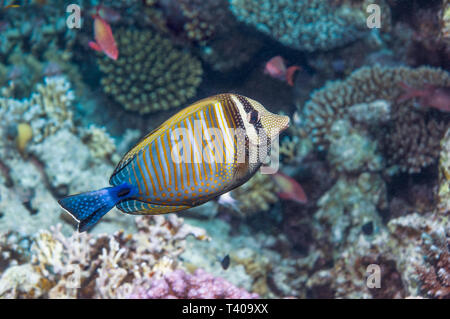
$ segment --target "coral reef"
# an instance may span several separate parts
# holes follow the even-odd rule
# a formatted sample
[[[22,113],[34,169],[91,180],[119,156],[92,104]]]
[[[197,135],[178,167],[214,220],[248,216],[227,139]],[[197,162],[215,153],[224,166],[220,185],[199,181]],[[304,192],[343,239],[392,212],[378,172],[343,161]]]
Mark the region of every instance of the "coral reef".
[[[424,8],[420,8],[412,12],[407,22],[414,31],[411,43],[408,49],[408,53],[414,65],[419,65],[424,64],[448,68],[448,58],[450,54],[450,48],[446,34],[448,26],[448,20],[445,16],[449,4],[444,1],[437,1]]]
[[[14,52],[29,52],[38,58],[41,58],[44,52],[50,47],[60,50],[62,54],[69,54],[75,43],[76,33],[71,31],[66,25],[65,17],[61,15],[58,6],[64,5],[64,1],[59,1],[59,4],[55,3],[47,6],[31,5],[22,6],[20,10],[9,10],[2,22],[4,29],[2,32],[2,37],[0,43],[0,60],[4,59]]]
[[[439,198],[439,202],[438,209],[443,213],[450,213],[450,129],[448,129],[444,138],[441,143],[441,151],[439,163],[439,172],[440,184],[438,194]]]
[[[75,96],[70,84],[64,76],[46,77],[43,82],[36,85],[36,91],[28,99],[0,98],[0,116],[2,123],[0,127],[0,197],[0,230],[5,231],[14,229],[24,234],[32,234],[42,228],[46,228],[59,222],[63,211],[54,199],[66,195],[69,191],[76,193],[95,187],[101,188],[108,184],[108,177],[114,169],[112,161],[116,161],[118,156],[114,151],[114,141],[102,130],[94,126],[87,128],[79,127],[74,123],[73,116],[75,109],[73,103]],[[23,133],[18,130],[19,126],[25,124],[31,127],[32,136],[23,148],[17,143]],[[120,223],[122,228],[129,229],[130,225],[122,224],[120,215],[116,210],[112,215],[112,220]],[[62,230],[67,231],[73,227],[65,222]],[[96,138],[91,138],[91,134],[96,134]]]
[[[54,133],[61,128],[70,126],[72,119],[72,112],[70,106],[75,97],[68,81],[63,77],[46,77],[43,84],[39,83],[36,87],[36,92],[32,94],[29,99],[19,100],[8,98],[0,98],[0,112],[5,122],[14,123],[20,123],[22,120],[31,125],[33,136],[33,143],[41,142],[46,137]]]
[[[116,152],[116,146],[114,141],[111,136],[107,133],[105,127],[98,127],[94,125],[91,125],[87,128],[82,130],[82,132],[80,133],[83,143],[86,144],[91,152],[91,154],[94,158],[103,159],[110,159],[112,163],[116,163],[120,161]]]
[[[439,14],[440,24],[440,35],[447,44],[447,46],[450,46],[450,1],[446,0],[444,0]]]
[[[428,296],[441,299],[450,299],[450,250],[448,247],[450,241],[442,242],[437,246],[431,237],[425,235],[423,238],[423,245],[427,252],[426,259],[428,263],[424,266],[419,266],[417,269],[421,283],[421,290]]]
[[[117,232],[111,235],[92,235],[75,233],[68,238],[61,233],[61,226],[51,228],[51,231],[42,230],[33,238],[31,248],[31,255],[27,263],[11,267],[0,277],[0,296],[4,298],[30,297],[71,298],[125,298],[135,289],[140,287],[137,283],[151,278],[155,280],[178,267],[178,256],[183,252],[186,237],[191,236],[204,240],[208,238],[204,230],[184,224],[182,219],[170,214],[167,218],[161,216],[136,218],[138,233],[131,235],[126,235],[122,232]]]
[[[390,106],[389,121],[374,131],[370,129],[370,123],[364,123],[363,125],[353,124],[360,129],[371,131],[371,135],[379,142],[378,151],[384,155],[388,166],[398,166],[402,171],[417,172],[436,161],[439,155],[439,144],[448,120],[447,116],[424,107],[420,108],[416,105],[414,100],[399,102],[398,98],[402,91],[399,86],[399,82],[406,82],[414,87],[422,87],[427,84],[442,86],[450,86],[450,75],[443,70],[424,67],[413,69],[405,67],[392,68],[375,66],[360,68],[343,81],[330,82],[323,88],[315,92],[303,108],[303,124],[312,139],[313,143],[320,149],[326,149],[330,142],[328,137],[333,135],[330,130],[335,121],[359,112],[366,113],[364,108],[358,109],[355,105],[374,102],[380,100]],[[382,118],[386,118],[381,107]],[[372,114],[377,117],[378,111]],[[362,122],[367,122],[367,118]]]
[[[336,247],[355,242],[362,232],[369,236],[378,232],[382,224],[381,217],[378,212],[382,209],[386,208],[387,202],[386,187],[384,182],[379,176],[368,173],[364,173],[356,178],[349,178],[341,177],[331,189],[320,198],[317,203],[318,209],[314,216],[316,226],[317,240],[324,240],[323,236],[329,236],[325,241]]]
[[[179,269],[164,275],[162,279],[152,281],[148,288],[143,288],[144,284],[140,285],[137,293],[132,293],[129,297],[135,299],[174,298],[191,299],[249,299],[258,298],[257,294],[248,292],[234,286],[222,278],[213,276],[198,268],[193,274],[189,274]]]
[[[0,274],[0,298],[422,298],[450,299],[450,136],[448,107],[450,28],[450,0],[394,0],[178,0],[81,0],[82,29],[71,29],[65,25],[64,0],[22,0],[19,7],[0,11]],[[107,186],[115,165],[144,132],[153,129],[178,107],[220,91],[236,92],[254,98],[278,113],[293,114],[290,128],[280,138],[280,170],[300,184],[309,198],[305,204],[286,199],[271,175],[256,174],[246,184],[202,205],[177,214],[133,217],[114,208],[88,233],[74,233],[74,220],[58,205],[57,198]],[[111,27],[119,48],[119,58],[115,61],[89,48],[96,9]],[[300,68],[292,87],[263,74],[264,64],[277,54]],[[381,29],[370,29],[366,24],[368,3],[381,6]],[[374,288],[372,280],[380,271],[380,286]]]
[[[288,0],[278,1],[268,0],[264,1],[242,0],[231,0],[231,11],[239,20],[251,25],[260,31],[270,36],[285,45],[296,49],[308,51],[327,50],[344,45],[357,39],[367,33],[367,29],[365,25],[365,14],[360,10],[355,10],[345,5],[334,7],[322,1],[298,1]]]
[[[276,194],[276,186],[270,176],[257,173],[246,183],[230,192],[231,197],[237,202],[237,209],[231,209],[230,211],[241,217],[247,217],[262,211],[268,211],[271,205],[275,203],[279,200]]]
[[[101,82],[104,91],[111,96],[127,110],[136,111],[142,114],[152,112],[160,111],[178,107],[182,105],[196,94],[196,90],[201,81],[202,71],[201,63],[187,52],[175,48],[169,40],[150,30],[145,31],[121,29],[114,32],[120,54],[118,60],[114,61],[102,55],[98,60],[103,75]]]
[[[168,0],[163,5],[163,10],[167,17],[166,22],[175,32],[181,29],[181,33],[191,41],[198,42],[203,42],[212,38],[218,33],[225,32],[233,22],[233,18],[228,9],[228,4],[226,0],[212,0],[208,1],[196,0]]]

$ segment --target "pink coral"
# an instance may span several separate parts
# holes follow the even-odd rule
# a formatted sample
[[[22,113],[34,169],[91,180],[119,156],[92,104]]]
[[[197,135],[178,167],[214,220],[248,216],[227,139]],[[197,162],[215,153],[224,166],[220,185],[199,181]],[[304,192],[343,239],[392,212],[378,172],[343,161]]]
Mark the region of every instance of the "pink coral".
[[[160,279],[154,279],[150,284],[148,289],[141,288],[136,292],[129,295],[129,298],[136,299],[164,299],[174,298],[197,299],[221,299],[225,298],[236,299],[252,299],[260,297],[254,293],[250,293],[243,289],[236,287],[224,279],[219,277],[215,277],[202,269],[197,269],[193,274],[189,274],[179,268],[177,270],[167,273]]]

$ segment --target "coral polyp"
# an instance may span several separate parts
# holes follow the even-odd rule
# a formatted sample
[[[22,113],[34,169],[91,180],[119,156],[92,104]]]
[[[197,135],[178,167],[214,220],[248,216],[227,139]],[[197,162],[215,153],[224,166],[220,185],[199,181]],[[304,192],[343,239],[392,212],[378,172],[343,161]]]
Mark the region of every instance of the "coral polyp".
[[[181,106],[189,99],[195,96],[197,88],[200,84],[202,79],[202,67],[200,62],[188,52],[176,48],[169,40],[150,30],[145,31],[120,29],[115,33],[120,55],[116,62],[106,57],[101,57],[98,61],[103,74],[101,82],[104,92],[111,96],[127,110],[134,111],[142,114],[167,110]]]

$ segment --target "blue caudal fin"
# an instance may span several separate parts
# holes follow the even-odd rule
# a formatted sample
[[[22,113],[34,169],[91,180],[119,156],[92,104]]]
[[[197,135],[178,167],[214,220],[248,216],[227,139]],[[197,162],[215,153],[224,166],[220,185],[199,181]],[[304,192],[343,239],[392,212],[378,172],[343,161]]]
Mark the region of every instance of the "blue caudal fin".
[[[118,202],[131,196],[133,192],[133,188],[129,183],[125,183],[112,187],[104,188],[100,190],[73,195],[63,198],[58,201],[61,206],[79,222],[78,229],[79,232],[84,232],[98,222],[100,218],[112,209]]]

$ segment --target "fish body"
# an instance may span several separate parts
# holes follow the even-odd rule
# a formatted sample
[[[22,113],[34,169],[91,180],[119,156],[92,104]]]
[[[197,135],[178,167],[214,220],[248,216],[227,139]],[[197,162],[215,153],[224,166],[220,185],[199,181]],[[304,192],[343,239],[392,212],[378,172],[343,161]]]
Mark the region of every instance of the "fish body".
[[[123,157],[110,178],[111,187],[97,191],[70,196],[62,199],[58,202],[80,222],[79,230],[83,231],[97,222],[99,218],[115,206],[123,212],[130,214],[160,214],[176,212],[200,205],[245,183],[259,168],[270,153],[270,142],[277,137],[280,132],[288,127],[289,118],[271,113],[256,101],[236,94],[221,94],[201,100],[177,113],[144,138]]]
[[[89,46],[93,49],[100,52],[104,52],[107,56],[114,60],[117,60],[119,52],[110,26],[106,20],[105,20],[97,13],[94,17],[94,35],[95,41],[90,41]]]
[[[405,92],[397,99],[397,102],[403,102],[409,100],[413,98],[419,98],[422,105],[427,107],[431,107],[439,110],[445,112],[450,112],[450,87],[441,87],[433,85],[425,85],[422,89],[418,89],[414,88],[403,82],[400,82],[399,85]]]

